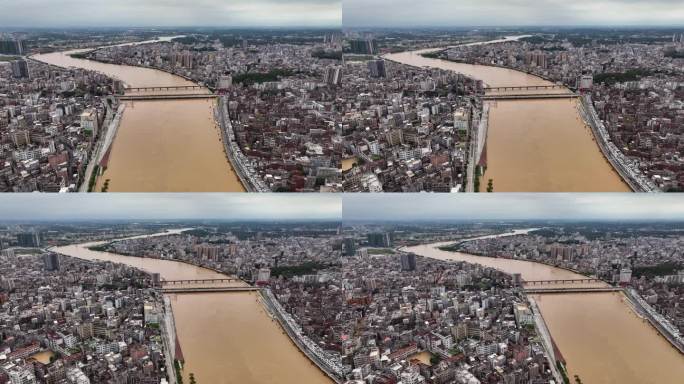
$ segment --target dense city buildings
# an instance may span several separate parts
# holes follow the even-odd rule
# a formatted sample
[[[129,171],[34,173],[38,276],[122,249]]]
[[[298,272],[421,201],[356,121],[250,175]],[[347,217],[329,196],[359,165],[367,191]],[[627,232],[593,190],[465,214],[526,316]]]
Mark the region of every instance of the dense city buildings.
[[[666,225],[650,227],[639,231],[589,226],[574,225],[565,227],[554,227],[536,231],[523,235],[468,241],[450,247],[450,249],[477,255],[527,260],[548,264],[576,271],[584,275],[593,276],[612,284],[630,287],[660,314],[678,328],[678,332],[684,334],[684,311],[682,311],[682,283],[684,279],[684,268],[681,251],[684,241],[680,230],[673,226]]]
[[[492,66],[499,66],[524,71],[567,86],[580,92],[601,120],[592,122],[606,129],[596,133],[609,135],[605,139],[609,148],[621,152],[616,156],[635,173],[643,174],[649,183],[664,191],[680,191],[684,175],[681,158],[682,139],[684,132],[683,110],[684,53],[683,32],[675,30],[671,31],[652,30],[616,31],[589,30],[535,35],[515,41],[483,45],[460,46],[447,49],[439,57],[460,62]]]
[[[107,96],[112,94],[116,82],[100,74],[78,69],[61,69],[31,60],[18,59],[7,62],[0,62],[0,192],[47,192],[76,191],[81,184],[85,183],[85,169],[101,136],[100,126],[107,125],[115,113],[117,101]]]
[[[112,252],[118,254],[187,262],[237,276],[249,282],[267,281],[272,277],[276,278],[292,271],[314,271],[330,264],[336,264],[340,254],[340,248],[334,240],[338,228],[326,224],[314,228],[304,224],[301,228],[275,224],[258,226],[226,225],[217,228],[205,227],[165,236],[136,238],[110,242],[92,247],[95,250]]]
[[[160,332],[160,322],[164,314],[159,293],[154,289],[151,276],[130,267],[108,263],[83,261],[43,251],[33,252],[16,248],[5,248],[0,255],[0,382],[16,384],[47,383],[74,383],[78,384],[135,382],[140,383],[166,383],[167,370]]]
[[[341,163],[344,174],[344,190],[352,192],[456,192],[464,190],[470,134],[474,114],[479,114],[482,102],[476,97],[477,82],[464,76],[452,72],[417,68],[380,59],[363,60],[345,59],[343,79],[337,94],[341,120],[341,138],[346,159]]]
[[[8,191],[42,191],[109,190],[97,178],[107,166],[108,153],[117,125],[107,134],[125,90],[123,83],[86,70],[49,67],[32,60],[30,54],[90,46],[90,51],[74,53],[75,57],[124,66],[146,67],[175,74],[215,93],[219,101],[214,112],[224,152],[247,191],[450,192],[497,190],[480,179],[487,167],[488,107],[487,83],[451,70],[406,65],[389,59],[386,54],[428,48],[440,49],[423,55],[481,66],[512,68],[568,87],[581,95],[581,116],[604,155],[632,189],[640,191],[679,191],[681,182],[682,32],[677,30],[560,30],[555,33],[533,29],[422,31],[397,32],[320,30],[267,31],[219,30],[201,33],[191,30],[183,36],[154,39],[148,30],[116,37],[107,34],[92,38],[102,46],[87,45],[87,32],[48,37],[29,33],[3,34],[2,49],[7,52],[0,67],[0,128],[6,143],[2,187]],[[129,44],[106,45],[107,37],[112,44],[126,40]],[[524,37],[499,40],[508,34]],[[187,97],[180,88],[175,97]]]
[[[337,125],[339,121],[335,87],[339,84],[341,77],[337,54],[341,49],[341,36],[333,30],[279,38],[275,36],[243,38],[227,34],[217,36],[199,35],[175,39],[171,42],[103,48],[89,54],[88,58],[109,63],[150,67],[176,74],[206,86],[220,94],[220,121],[226,152],[252,190],[284,192],[307,191],[341,191],[340,150]]]

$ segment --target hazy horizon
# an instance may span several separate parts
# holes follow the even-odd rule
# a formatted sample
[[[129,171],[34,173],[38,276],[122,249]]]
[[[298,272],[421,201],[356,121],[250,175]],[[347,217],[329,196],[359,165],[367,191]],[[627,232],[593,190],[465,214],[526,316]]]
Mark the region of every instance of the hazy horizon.
[[[199,193],[118,193],[110,194],[8,194],[0,200],[0,222],[57,221],[165,221],[199,220],[254,221],[340,220],[342,212],[341,199],[333,195],[310,195]]]
[[[573,26],[662,26],[666,25],[676,27],[684,26],[684,3],[680,0],[577,0],[572,2],[556,0],[492,0],[466,1],[424,0],[418,8],[415,2],[408,0],[343,0],[342,20],[345,28],[392,27],[408,26],[413,27],[478,27]]]
[[[342,18],[342,9],[341,0],[231,0],[230,2],[218,0],[147,0],[143,1],[125,0],[114,0],[107,2],[98,2],[87,0],[64,0],[57,2],[49,0],[0,0],[0,24],[5,28],[42,28],[94,27],[105,26],[109,28],[144,27],[220,26],[240,28],[245,27],[328,27],[341,26]]]
[[[400,194],[368,195],[359,196],[346,194],[343,198],[343,222],[379,222],[383,221],[408,222],[520,221],[663,221],[671,222],[684,221],[684,199],[674,194],[573,193],[556,193],[542,194],[508,193],[487,194],[486,193],[454,196],[450,194],[422,194],[404,195]]]

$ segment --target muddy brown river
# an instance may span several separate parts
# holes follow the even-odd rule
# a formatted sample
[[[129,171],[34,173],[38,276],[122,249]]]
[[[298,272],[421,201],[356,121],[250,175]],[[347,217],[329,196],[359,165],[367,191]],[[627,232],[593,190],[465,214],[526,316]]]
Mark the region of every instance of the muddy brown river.
[[[103,175],[98,178],[95,190],[100,191],[108,179],[108,191],[116,192],[241,192],[245,190],[224,152],[220,131],[213,117],[214,99],[186,99],[182,100],[126,101],[126,110],[112,145],[107,167]],[[175,86],[197,85],[185,79],[159,70],[132,66],[116,65],[75,58],[68,55],[84,50],[65,51],[32,56],[36,60],[62,67],[75,67],[99,72],[120,80],[130,87]]]
[[[330,379],[296,347],[276,321],[272,319],[259,300],[259,294],[254,292],[231,292],[227,293],[170,294],[177,332],[185,360],[184,373],[186,383],[189,373],[193,373],[198,383],[232,384],[236,383],[255,384],[280,382],[309,384],[332,383]],[[106,252],[91,251],[88,247],[98,243],[88,243],[54,248],[55,252],[87,260],[104,260],[128,265],[152,273],[160,273],[161,278],[167,280],[224,278],[227,276],[211,270],[175,261],[124,256]]]
[[[491,178],[495,192],[621,192],[631,191],[601,152],[590,129],[583,121],[578,111],[579,100],[569,99],[543,99],[490,101],[489,124],[486,141],[487,170],[480,180],[480,189],[483,190]],[[515,70],[490,66],[465,64],[423,57],[422,53],[439,50],[432,48],[384,55],[387,59],[412,66],[436,68],[454,71],[482,81],[489,87],[552,85],[550,81]],[[568,91],[556,89],[549,91],[555,93]]]
[[[584,383],[601,384],[681,384],[684,377],[684,356],[652,327],[646,320],[639,317],[631,308],[623,293],[606,293],[558,294],[533,295],[539,307],[550,332],[566,361],[570,380],[577,374]],[[508,273],[521,273],[523,280],[577,279],[583,276],[567,270],[528,261],[475,256],[457,252],[441,251],[439,247],[454,242],[444,242],[406,248],[411,252],[435,259],[464,261],[498,269]]]

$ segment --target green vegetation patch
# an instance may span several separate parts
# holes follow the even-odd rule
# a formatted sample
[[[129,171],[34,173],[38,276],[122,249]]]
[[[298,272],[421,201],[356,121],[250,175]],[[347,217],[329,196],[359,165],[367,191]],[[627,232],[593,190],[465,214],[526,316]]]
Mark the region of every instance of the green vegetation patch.
[[[96,245],[88,247],[88,249],[92,251],[103,252],[107,252],[109,247],[111,243],[103,243],[105,244]]]
[[[658,276],[663,276],[676,274],[679,270],[683,268],[682,264],[675,262],[666,262],[657,265],[651,266],[635,267],[632,272],[635,277],[639,278],[643,276],[650,278]]]
[[[240,84],[249,85],[267,82],[277,81],[281,78],[295,75],[297,73],[288,69],[275,69],[268,72],[253,72],[240,74],[233,77],[233,81]]]
[[[282,276],[288,278],[295,276],[299,276],[304,275],[311,274],[329,267],[329,265],[323,263],[315,262],[306,262],[301,264],[292,266],[284,266],[276,267],[271,269],[271,275],[276,276]]]
[[[330,51],[318,50],[313,52],[312,53],[312,57],[322,59],[338,60],[342,60],[343,55],[342,51]]]
[[[612,85],[616,83],[626,82],[631,81],[636,81],[644,77],[651,75],[652,71],[645,69],[632,69],[622,73],[605,73],[599,74],[594,76],[594,82],[599,83],[604,83],[608,85]]]
[[[88,59],[88,52],[79,52],[75,53],[69,54],[70,57],[77,59]]]
[[[370,248],[368,249],[367,250],[369,255],[392,254],[394,254],[394,250],[390,248]]]

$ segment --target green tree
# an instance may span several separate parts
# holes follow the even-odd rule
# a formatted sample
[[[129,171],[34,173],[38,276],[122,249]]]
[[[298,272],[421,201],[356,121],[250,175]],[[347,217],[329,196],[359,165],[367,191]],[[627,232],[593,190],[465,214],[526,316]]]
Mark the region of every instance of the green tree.
[[[488,182],[487,188],[487,192],[492,193],[494,189],[493,188],[493,179],[489,179]]]
[[[183,378],[181,370],[180,362],[176,359],[174,359],[174,365],[176,376],[176,380],[177,384],[183,384]]]
[[[189,383],[192,384],[197,384],[196,380],[193,373],[190,373],[189,376]]]

